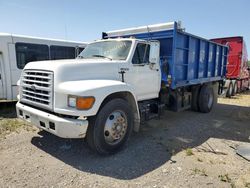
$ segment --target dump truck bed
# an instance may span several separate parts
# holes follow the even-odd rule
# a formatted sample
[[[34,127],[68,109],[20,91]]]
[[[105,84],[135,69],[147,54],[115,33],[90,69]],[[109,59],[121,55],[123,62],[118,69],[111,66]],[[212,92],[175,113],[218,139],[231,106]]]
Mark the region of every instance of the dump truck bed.
[[[171,23],[159,24],[113,31],[103,33],[103,39],[121,37],[133,37],[146,40],[156,40],[160,41],[160,60],[162,76],[162,81],[169,87],[173,89],[185,86],[192,85],[221,80],[225,77],[228,51],[228,47],[185,32],[180,27],[177,22],[169,22]]]

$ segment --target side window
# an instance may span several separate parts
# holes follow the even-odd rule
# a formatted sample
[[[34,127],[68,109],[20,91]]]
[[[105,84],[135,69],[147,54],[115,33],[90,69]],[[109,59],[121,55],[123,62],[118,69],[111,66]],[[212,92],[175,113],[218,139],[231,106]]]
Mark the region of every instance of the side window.
[[[23,69],[25,65],[29,62],[34,61],[48,60],[49,58],[49,47],[46,45],[37,44],[25,43],[17,43],[15,44],[16,54],[17,66],[19,69]]]
[[[50,45],[50,56],[52,60],[59,59],[74,59],[76,54],[75,53],[75,47],[59,46],[52,45],[51,47]]]
[[[81,47],[77,47],[76,50],[76,56],[77,56],[86,48]]]
[[[142,43],[138,43],[133,57],[132,62],[134,64],[147,64],[149,63],[149,59],[150,45]]]

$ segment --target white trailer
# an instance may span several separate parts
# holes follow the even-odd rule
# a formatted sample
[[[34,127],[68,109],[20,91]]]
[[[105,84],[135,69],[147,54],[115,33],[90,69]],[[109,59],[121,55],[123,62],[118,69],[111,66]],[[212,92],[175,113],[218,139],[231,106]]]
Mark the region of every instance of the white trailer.
[[[17,87],[17,81],[19,80],[22,70],[27,63],[33,61],[63,59],[74,59],[85,47],[87,43],[81,42],[52,39],[41,38],[35,37],[25,36],[0,33],[0,101],[11,101],[16,100],[18,88]]]

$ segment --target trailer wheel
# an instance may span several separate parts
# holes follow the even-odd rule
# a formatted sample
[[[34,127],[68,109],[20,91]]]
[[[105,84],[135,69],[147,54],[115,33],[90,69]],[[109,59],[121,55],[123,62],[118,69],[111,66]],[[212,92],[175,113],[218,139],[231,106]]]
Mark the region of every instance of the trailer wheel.
[[[235,96],[237,93],[237,82],[236,80],[233,84],[232,95],[233,96]]]
[[[201,90],[199,96],[199,111],[203,113],[206,113],[210,112],[214,104],[215,98],[213,87],[207,85],[203,85],[201,88]]]
[[[198,96],[199,98],[200,88],[202,87],[198,86],[196,86],[192,88],[192,95],[191,108],[192,110],[197,112],[198,110],[199,112]]]
[[[128,102],[122,99],[113,99],[105,104],[101,109],[96,116],[89,118],[90,125],[87,132],[87,136],[86,140],[91,149],[100,154],[109,154],[114,153],[120,149],[125,143],[128,139],[131,132],[132,132],[133,122],[133,115],[128,103]]]
[[[233,86],[232,82],[230,82],[228,88],[226,95],[226,97],[227,97],[231,98],[233,91]]]

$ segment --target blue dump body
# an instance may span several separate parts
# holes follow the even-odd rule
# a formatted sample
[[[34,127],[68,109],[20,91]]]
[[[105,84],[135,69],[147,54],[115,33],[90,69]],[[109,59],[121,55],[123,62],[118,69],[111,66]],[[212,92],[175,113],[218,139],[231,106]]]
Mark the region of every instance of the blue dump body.
[[[174,89],[185,86],[199,84],[214,81],[218,81],[223,79],[226,73],[227,56],[228,52],[228,47],[221,45],[215,43],[210,41],[188,33],[182,31],[177,28],[177,24],[176,21],[172,29],[155,32],[149,32],[129,35],[119,36],[116,37],[130,37],[132,36],[139,39],[150,40],[156,40],[160,41],[160,59],[162,76],[162,80],[166,85],[172,89]],[[169,70],[167,72],[163,67],[164,64],[167,64]],[[105,38],[105,32],[102,37]]]

